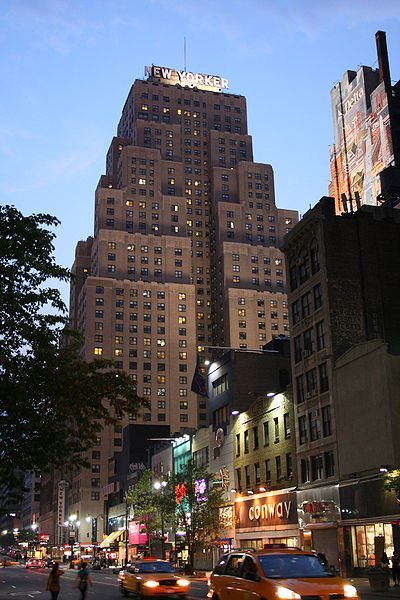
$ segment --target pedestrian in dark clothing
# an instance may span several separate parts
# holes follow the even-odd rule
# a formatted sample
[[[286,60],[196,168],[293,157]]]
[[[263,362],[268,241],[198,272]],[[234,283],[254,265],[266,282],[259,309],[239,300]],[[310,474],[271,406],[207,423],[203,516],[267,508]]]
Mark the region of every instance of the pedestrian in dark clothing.
[[[59,580],[63,573],[59,568],[59,563],[55,562],[52,567],[51,571],[49,575],[47,583],[46,590],[50,591],[52,600],[57,600],[60,590],[60,582]]]
[[[76,577],[76,587],[80,590],[81,594],[81,600],[85,600],[86,594],[88,588],[88,584],[93,585],[92,580],[90,576],[89,571],[87,567],[87,563],[83,562],[79,571]]]
[[[394,584],[394,586],[398,586],[400,582],[400,560],[398,554],[394,554],[391,559],[392,572],[392,576]]]

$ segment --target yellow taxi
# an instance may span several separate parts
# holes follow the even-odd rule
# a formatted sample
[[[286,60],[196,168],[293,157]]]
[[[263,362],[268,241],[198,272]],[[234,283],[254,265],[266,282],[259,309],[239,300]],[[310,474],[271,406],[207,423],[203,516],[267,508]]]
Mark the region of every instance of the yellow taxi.
[[[207,596],[210,600],[242,600],[246,598],[250,600],[298,600],[310,598],[315,599],[332,600],[342,598],[358,599],[357,591],[355,587],[326,569],[315,554],[297,549],[275,549],[255,552],[236,551],[224,556],[212,573],[209,580],[209,590]]]
[[[170,596],[174,595],[178,596],[182,599],[186,597],[189,589],[190,583],[187,579],[180,577],[175,571],[174,567],[167,561],[155,559],[144,559],[132,563],[125,569],[121,571],[118,578],[119,582],[120,592],[125,596],[131,593],[139,597],[150,596]]]

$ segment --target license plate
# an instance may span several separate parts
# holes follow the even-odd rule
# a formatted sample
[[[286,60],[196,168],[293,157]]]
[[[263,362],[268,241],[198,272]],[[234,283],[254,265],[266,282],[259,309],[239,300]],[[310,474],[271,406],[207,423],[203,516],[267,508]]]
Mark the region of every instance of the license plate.
[[[173,594],[177,591],[173,588],[167,588],[166,591],[166,593],[171,594]]]

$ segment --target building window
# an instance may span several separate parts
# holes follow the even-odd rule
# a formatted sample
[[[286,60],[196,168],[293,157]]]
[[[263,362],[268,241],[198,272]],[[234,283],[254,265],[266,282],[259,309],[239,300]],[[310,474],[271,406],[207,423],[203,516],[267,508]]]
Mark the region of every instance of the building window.
[[[299,444],[301,445],[307,442],[308,440],[307,434],[307,430],[306,415],[303,415],[298,418],[299,439]]]
[[[315,394],[317,393],[317,382],[316,369],[314,368],[306,372],[306,384],[307,396],[310,397]]]
[[[324,322],[325,321],[321,321],[316,324],[316,333],[317,351],[321,350],[326,347],[325,346]]]
[[[313,481],[322,479],[323,477],[323,459],[322,455],[318,455],[316,456],[312,456],[311,459],[311,476]]]
[[[295,324],[299,322],[300,318],[300,305],[299,300],[296,300],[296,301],[292,303],[292,318],[293,324]]]
[[[261,481],[260,463],[255,463],[254,465],[255,483],[257,485],[259,485]]]
[[[310,441],[314,441],[318,440],[321,436],[321,427],[319,413],[319,409],[312,409],[308,415],[309,419],[309,423]]]
[[[316,310],[322,306],[322,293],[321,284],[317,284],[313,289],[314,305],[314,310]]]
[[[301,297],[302,318],[305,318],[311,315],[311,294],[308,292]]]
[[[312,328],[311,328],[304,331],[303,336],[303,341],[304,349],[303,356],[306,357],[310,356],[313,352],[313,333],[314,333]]]
[[[308,459],[301,459],[301,479],[302,483],[305,483],[310,481],[310,474],[309,463]]]
[[[249,452],[249,432],[247,429],[244,433],[244,452],[247,453]]]
[[[320,393],[322,393],[328,391],[329,387],[329,380],[328,376],[327,363],[323,363],[318,366],[319,373],[319,377]]]
[[[319,247],[317,241],[314,239],[311,244],[310,252],[311,262],[311,273],[313,274],[317,273],[320,269]]]
[[[269,422],[267,421],[263,423],[264,444],[264,446],[268,446],[269,444]]]
[[[325,471],[326,477],[331,477],[335,475],[334,462],[334,455],[333,451],[329,451],[324,453]]]
[[[270,459],[266,459],[265,462],[265,478],[267,483],[270,483],[271,481],[271,461]]]
[[[274,441],[275,443],[279,442],[279,419],[280,418],[276,417],[274,419]]]
[[[247,464],[245,467],[245,484],[247,489],[249,489],[251,484],[250,474],[249,470],[249,466]]]
[[[293,464],[292,455],[291,453],[287,453],[286,456],[286,475],[287,479],[291,479],[293,476]]]
[[[242,490],[241,471],[241,468],[237,468],[236,470],[236,474],[237,490],[240,491]]]
[[[290,428],[290,422],[289,413],[285,413],[284,416],[284,425],[285,439],[291,438],[290,437],[291,433]]]
[[[236,455],[237,457],[240,456],[240,434],[236,434]]]
[[[254,426],[256,427],[253,427],[253,449],[255,450],[259,448],[259,441],[258,430],[258,426]]]
[[[294,338],[294,355],[295,363],[301,362],[302,358],[302,345],[301,336],[299,335]]]
[[[281,456],[276,456],[275,458],[276,476],[277,481],[279,481],[282,477]]]
[[[325,437],[330,436],[332,432],[331,429],[331,424],[330,407],[325,405],[322,409],[322,416],[323,432],[323,436]]]
[[[296,378],[296,396],[297,404],[299,404],[303,403],[305,398],[304,389],[304,377],[305,376],[301,375],[297,377]]]

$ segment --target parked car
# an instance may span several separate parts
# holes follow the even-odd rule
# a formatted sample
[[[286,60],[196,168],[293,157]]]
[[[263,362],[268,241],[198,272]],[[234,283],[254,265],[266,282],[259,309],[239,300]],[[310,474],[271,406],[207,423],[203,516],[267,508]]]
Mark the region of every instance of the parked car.
[[[210,600],[231,600],[233,591],[236,598],[258,598],[294,600],[300,600],[304,597],[315,598],[351,598],[355,600],[359,597],[354,586],[327,570],[315,554],[297,549],[280,549],[267,549],[256,552],[233,552],[223,558],[214,569],[209,580],[209,590],[207,596]]]
[[[155,596],[168,596],[175,595],[183,598],[187,596],[190,584],[188,580],[181,577],[176,573],[174,568],[168,561],[153,559],[145,559],[134,562],[120,573],[118,578],[121,594],[125,596],[131,593],[138,597]]]

